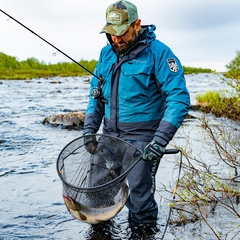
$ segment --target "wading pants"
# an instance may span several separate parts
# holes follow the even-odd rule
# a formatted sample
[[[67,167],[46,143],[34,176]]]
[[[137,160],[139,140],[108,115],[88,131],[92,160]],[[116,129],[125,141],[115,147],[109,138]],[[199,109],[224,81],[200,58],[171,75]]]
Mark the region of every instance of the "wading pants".
[[[140,160],[134,167],[130,172],[127,177],[129,185],[130,193],[126,205],[129,210],[129,220],[139,223],[151,223],[156,221],[158,213],[158,206],[154,198],[155,188],[155,177],[159,164],[160,160],[156,160],[148,161]],[[139,149],[143,151],[148,142],[134,141],[128,141]]]

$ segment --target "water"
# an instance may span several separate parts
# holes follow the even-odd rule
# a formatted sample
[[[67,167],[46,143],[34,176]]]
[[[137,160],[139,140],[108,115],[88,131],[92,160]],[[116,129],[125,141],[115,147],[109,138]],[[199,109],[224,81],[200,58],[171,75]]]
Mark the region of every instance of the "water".
[[[78,77],[60,78],[56,77],[52,79],[36,79],[29,81],[1,81],[0,88],[0,169],[0,182],[1,186],[0,205],[0,240],[37,239],[55,240],[64,239],[72,240],[85,239],[89,240],[108,239],[141,239],[132,236],[132,232],[128,225],[127,216],[127,211],[125,207],[110,223],[103,226],[94,228],[73,218],[68,212],[63,202],[61,182],[56,173],[56,161],[59,154],[65,145],[82,134],[81,131],[69,130],[47,126],[41,124],[45,117],[71,111],[85,111],[87,105],[89,84],[85,81],[89,77],[83,78]],[[156,198],[159,204],[159,218],[158,223],[159,231],[143,239],[161,239],[169,211],[168,202],[164,199],[173,197],[164,191],[163,184],[175,185],[177,177],[177,171],[174,167],[174,163],[170,160],[173,156],[168,156],[162,160],[157,176],[157,187]],[[208,89],[218,90],[226,87],[225,83],[220,81],[218,77],[211,74],[186,75],[187,84],[191,94],[191,101],[194,105],[196,94],[204,92]],[[194,223],[184,227],[169,226],[164,239],[193,239],[191,238],[215,239],[210,230],[205,225]],[[184,128],[193,131],[192,138],[197,152],[200,139],[198,138],[199,122],[194,119],[185,123]],[[217,218],[212,219],[220,230],[224,229],[221,212]],[[184,146],[184,139],[180,138],[181,128],[175,138]]]

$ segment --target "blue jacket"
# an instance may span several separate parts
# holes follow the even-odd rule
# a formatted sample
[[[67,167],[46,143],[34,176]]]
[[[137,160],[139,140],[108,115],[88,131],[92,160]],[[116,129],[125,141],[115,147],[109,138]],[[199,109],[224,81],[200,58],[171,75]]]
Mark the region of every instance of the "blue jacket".
[[[122,56],[118,56],[113,47],[109,44],[102,49],[98,63],[94,72],[96,76],[101,77],[103,81],[101,85],[102,90],[102,94],[107,103],[105,103],[92,97],[92,90],[99,86],[99,80],[94,76],[91,81],[89,104],[87,108],[83,134],[88,132],[95,133],[99,130],[100,126],[103,120],[103,133],[116,136],[128,140],[137,140],[149,142],[153,139],[160,143],[162,146],[166,146],[173,137],[183,121],[190,108],[190,98],[186,85],[182,67],[180,62],[168,47],[157,39],[154,32],[155,25],[141,27],[143,30],[136,44],[132,47],[130,51]]]

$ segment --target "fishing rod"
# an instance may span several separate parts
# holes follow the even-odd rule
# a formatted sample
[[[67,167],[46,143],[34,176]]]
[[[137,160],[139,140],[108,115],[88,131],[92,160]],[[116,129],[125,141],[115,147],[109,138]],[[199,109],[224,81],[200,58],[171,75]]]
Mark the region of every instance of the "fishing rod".
[[[1,12],[6,15],[17,23],[19,24],[26,29],[32,33],[45,42],[51,46],[59,52],[61,53],[75,63],[89,73],[98,79],[101,80],[101,78],[97,76],[92,72],[75,60],[65,53],[55,46],[39,35],[23,24],[1,9],[0,10]]]

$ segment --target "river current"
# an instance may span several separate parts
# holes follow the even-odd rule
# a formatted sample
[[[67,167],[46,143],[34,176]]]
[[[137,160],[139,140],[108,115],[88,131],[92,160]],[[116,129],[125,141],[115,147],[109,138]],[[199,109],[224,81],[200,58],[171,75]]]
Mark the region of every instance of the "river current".
[[[1,187],[0,200],[0,240],[16,240],[21,239],[36,240],[40,239],[53,240],[62,240],[138,239],[142,238],[133,237],[127,221],[127,210],[125,206],[120,213],[107,225],[101,228],[94,228],[90,225],[79,221],[73,218],[66,209],[62,196],[62,185],[56,171],[56,160],[61,150],[70,142],[83,134],[78,130],[69,130],[58,127],[51,127],[42,124],[44,117],[72,111],[85,111],[87,107],[89,86],[87,77],[70,77],[64,78],[57,77],[49,79],[37,79],[20,81],[14,80],[8,81],[0,80],[0,180]],[[156,199],[159,205],[159,215],[158,226],[160,230],[144,239],[161,239],[169,211],[169,202],[164,200],[172,197],[170,193],[164,193],[163,184],[175,186],[178,172],[171,160],[174,156],[167,156],[162,159],[157,175],[157,186]],[[211,74],[198,74],[196,75],[186,75],[187,85],[191,95],[191,103],[195,104],[196,93],[203,93],[207,90],[219,90],[228,87],[218,76]],[[168,240],[175,239],[216,239],[208,227],[203,224],[195,223],[190,223],[185,226],[169,226],[165,235],[164,239]],[[199,140],[197,130],[199,126],[197,119],[192,119],[185,122],[176,135],[175,139],[180,145],[185,146],[184,138],[179,137],[183,128],[194,129],[191,138],[197,152]],[[222,216],[213,219],[216,227],[223,231],[226,224],[222,223]],[[201,114],[193,111],[191,114],[196,115]],[[206,150],[206,157],[209,155]]]

